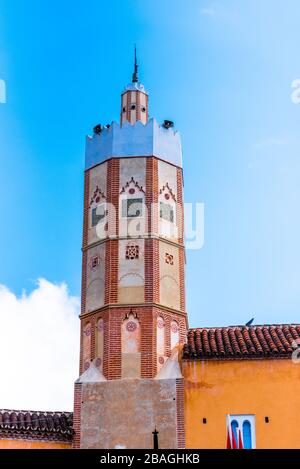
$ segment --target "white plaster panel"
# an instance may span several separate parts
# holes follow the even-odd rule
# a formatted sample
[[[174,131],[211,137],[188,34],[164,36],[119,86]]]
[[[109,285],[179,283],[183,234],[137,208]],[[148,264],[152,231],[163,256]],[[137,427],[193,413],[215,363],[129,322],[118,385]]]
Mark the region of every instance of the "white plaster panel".
[[[146,108],[147,100],[146,95],[142,93],[140,95],[140,102],[141,106],[145,106]]]
[[[96,337],[96,357],[95,364],[99,369],[102,373],[103,369],[103,365],[104,345],[104,323],[103,318],[99,318],[96,323],[96,329],[95,333]]]
[[[133,353],[140,352],[141,331],[140,326],[138,319],[133,316],[134,315],[129,315],[129,318],[124,321],[122,325],[122,353]]]
[[[134,110],[130,110],[130,122],[133,126],[136,123],[137,109],[136,107],[135,108]],[[137,92],[131,92],[130,95],[130,105],[135,104],[136,105],[137,97]]]
[[[167,183],[175,196],[176,200],[177,198],[177,171],[176,167],[170,164],[160,160],[158,162],[158,170],[159,190],[161,190]]]
[[[146,171],[146,158],[128,158],[120,160],[120,176],[119,187],[121,194],[120,194],[119,217],[119,232],[120,236],[140,236],[144,234],[146,230],[147,216],[146,212],[145,199]],[[138,217],[129,218],[123,217],[122,208],[122,201],[128,198],[133,199],[143,199],[142,216]],[[128,192],[133,189],[136,191],[133,195]],[[127,183],[130,183],[129,187],[125,187]],[[139,187],[134,186],[136,182]],[[125,192],[123,192],[123,188],[125,188]]]
[[[144,93],[140,93],[140,118],[142,123],[145,124],[146,124],[147,120],[147,98],[145,94]],[[142,107],[145,107],[146,111],[142,112]]]
[[[179,344],[180,339],[179,326],[177,322],[173,320],[170,325],[171,329],[171,350]]]
[[[97,185],[103,191],[106,196],[107,190],[107,162],[105,162],[93,168],[89,171],[89,175],[90,179],[89,184],[89,197],[91,198]]]
[[[130,113],[130,122],[133,126],[136,122],[136,110],[131,110]]]
[[[90,244],[99,241],[99,238],[96,231],[96,227],[92,227],[92,208],[96,207],[96,201],[90,207],[90,202],[97,187],[102,191],[105,197],[107,197],[107,162],[102,163],[102,164],[95,167],[90,170],[89,175],[90,180],[89,181],[89,197],[88,202],[89,206],[88,225],[88,244]],[[105,203],[106,199],[101,197],[100,203]]]
[[[157,332],[157,371],[159,371],[163,365],[166,359],[165,352],[165,322],[163,317],[158,315],[157,320],[157,324],[156,328]]]
[[[83,352],[83,361],[84,367],[88,367],[90,363],[91,353],[91,325],[92,324],[88,323],[84,326],[83,330],[83,334],[82,338],[83,346],[82,348]]]
[[[179,265],[179,251],[177,247],[160,241],[159,257],[160,267],[160,300],[161,304],[168,306],[175,309],[180,309],[180,288]]]
[[[172,240],[176,242],[178,238],[177,213],[177,171],[175,167],[163,161],[159,161],[158,164],[159,192],[159,206],[161,202],[171,207],[173,211],[173,223],[163,218],[159,217],[159,235],[167,238]],[[160,205],[159,208],[160,211]]]
[[[136,182],[145,190],[146,182],[146,158],[124,158],[120,160],[120,167],[119,186],[120,192],[126,183],[130,181],[132,176]]]
[[[119,287],[132,287],[143,286],[145,282],[144,277],[144,239],[133,239],[129,240],[119,240]],[[126,249],[128,245],[137,245],[139,252],[139,259],[126,259]]]
[[[105,246],[106,245],[103,244],[93,247],[88,250],[87,259],[87,273],[86,296],[86,312],[92,311],[101,307],[104,305],[105,281]],[[99,260],[97,267],[92,267],[92,259],[97,257]]]

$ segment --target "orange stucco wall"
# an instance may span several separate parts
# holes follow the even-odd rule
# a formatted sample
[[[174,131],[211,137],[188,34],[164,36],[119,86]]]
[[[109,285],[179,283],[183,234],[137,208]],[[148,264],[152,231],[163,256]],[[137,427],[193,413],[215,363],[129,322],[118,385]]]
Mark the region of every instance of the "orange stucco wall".
[[[67,449],[71,448],[71,443],[58,442],[46,441],[31,440],[11,439],[0,439],[0,449]]]
[[[226,414],[255,414],[256,442],[256,448],[300,448],[300,364],[295,364],[289,359],[282,360],[263,360],[247,361],[243,360],[221,361],[183,361],[182,366],[185,382],[185,414],[186,444],[187,448],[226,448]],[[265,423],[265,416],[269,416],[269,423]],[[203,418],[207,418],[207,423],[203,425]]]

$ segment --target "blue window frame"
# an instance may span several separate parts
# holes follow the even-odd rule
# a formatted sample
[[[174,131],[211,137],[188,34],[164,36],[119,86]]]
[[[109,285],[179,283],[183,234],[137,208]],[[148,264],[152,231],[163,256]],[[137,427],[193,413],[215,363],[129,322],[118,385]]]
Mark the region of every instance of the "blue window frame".
[[[226,418],[227,418],[227,437],[230,441],[231,448],[252,449],[256,447],[255,426],[255,414],[228,414]]]
[[[251,427],[251,423],[247,420],[246,419],[243,423],[242,433],[243,435],[243,441],[244,449],[252,449],[252,444]]]

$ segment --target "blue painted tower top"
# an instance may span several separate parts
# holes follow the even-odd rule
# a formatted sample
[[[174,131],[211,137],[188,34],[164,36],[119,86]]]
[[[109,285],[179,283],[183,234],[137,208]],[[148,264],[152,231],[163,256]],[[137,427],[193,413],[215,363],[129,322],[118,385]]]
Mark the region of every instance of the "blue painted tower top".
[[[86,157],[85,168],[89,169],[111,158],[128,157],[140,157],[155,156],[161,159],[182,168],[182,154],[180,134],[173,130],[173,122],[166,121],[160,126],[154,118],[149,119],[148,110],[148,94],[138,78],[138,66],[135,48],[134,69],[132,77],[132,82],[126,86],[121,96],[121,107],[120,124],[113,121],[111,125],[103,127],[100,125],[95,126],[93,136],[87,136],[86,145]]]

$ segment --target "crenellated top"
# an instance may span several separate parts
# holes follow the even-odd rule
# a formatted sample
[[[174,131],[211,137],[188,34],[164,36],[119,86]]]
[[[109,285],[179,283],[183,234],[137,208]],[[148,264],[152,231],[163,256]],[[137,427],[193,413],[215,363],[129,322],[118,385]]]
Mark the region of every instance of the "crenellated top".
[[[93,136],[87,136],[86,143],[85,169],[89,169],[104,161],[113,157],[140,157],[155,156],[176,166],[182,167],[182,155],[181,140],[179,132],[175,131],[171,128],[166,128],[158,123],[153,117],[145,125],[139,121],[133,125],[126,121],[121,127],[117,122],[113,122],[109,128],[103,128],[100,134],[95,133]]]

